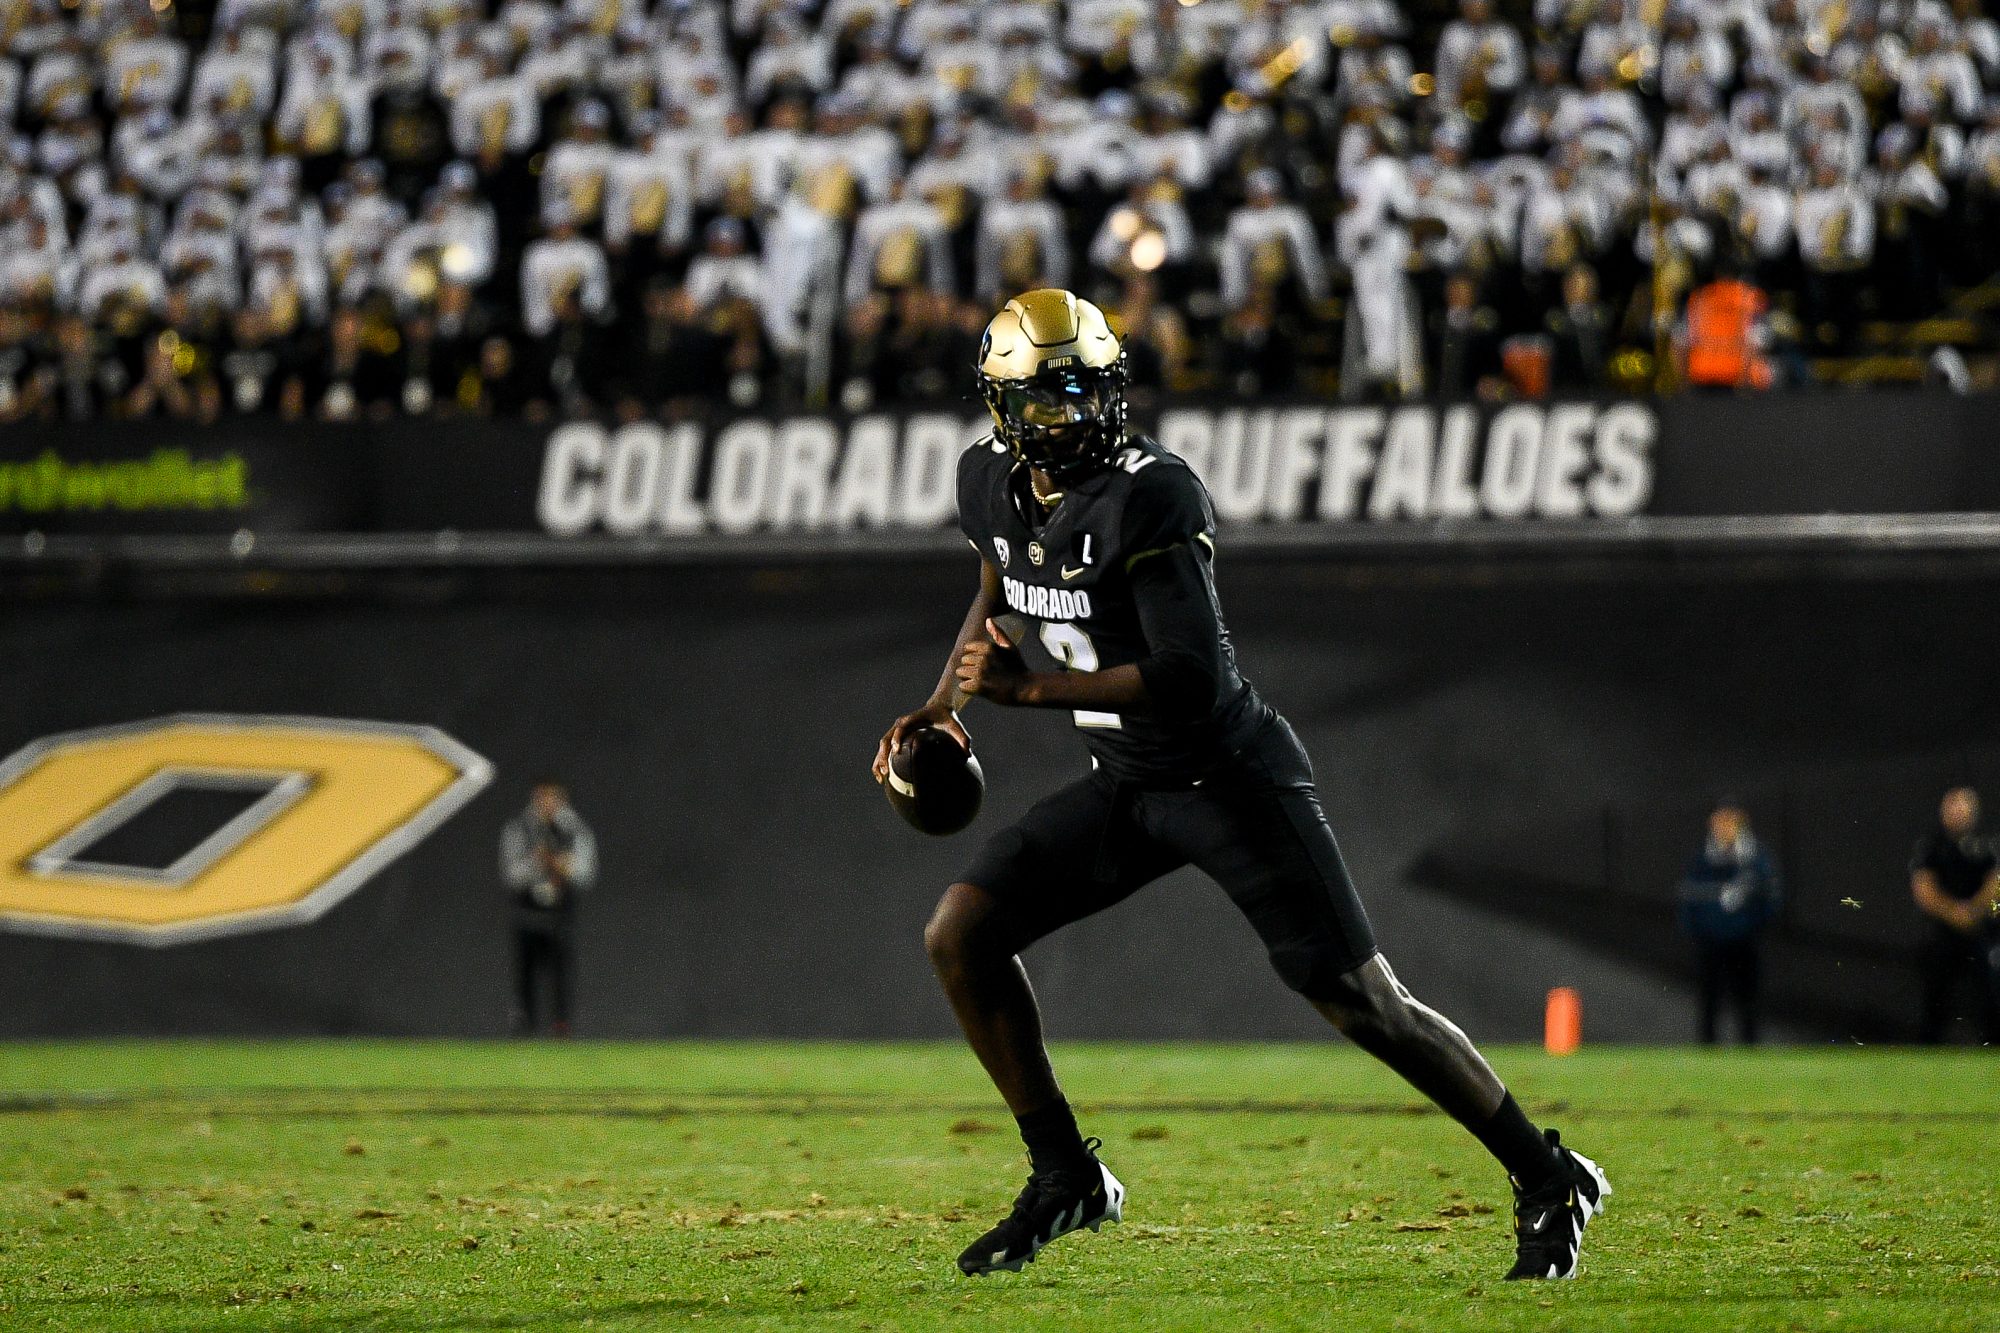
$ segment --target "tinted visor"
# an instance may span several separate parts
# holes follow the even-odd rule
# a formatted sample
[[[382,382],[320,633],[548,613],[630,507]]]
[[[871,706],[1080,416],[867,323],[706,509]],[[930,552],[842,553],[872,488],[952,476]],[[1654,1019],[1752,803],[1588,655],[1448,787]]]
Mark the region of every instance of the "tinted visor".
[[[1006,417],[1020,427],[1023,438],[1047,445],[1085,442],[1105,413],[1105,400],[1101,377],[1093,373],[1044,374],[1033,380],[1006,384],[1000,391],[1001,408]]]

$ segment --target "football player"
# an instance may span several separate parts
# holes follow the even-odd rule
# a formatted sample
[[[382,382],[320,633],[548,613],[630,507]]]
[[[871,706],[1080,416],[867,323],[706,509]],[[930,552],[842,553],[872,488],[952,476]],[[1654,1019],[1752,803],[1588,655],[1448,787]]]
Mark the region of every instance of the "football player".
[[[961,457],[957,480],[961,528],[981,557],[981,583],[931,700],[892,724],[873,760],[878,783],[906,735],[937,727],[971,750],[955,706],[974,696],[1000,706],[1071,710],[1091,752],[1091,772],[1033,806],[1015,825],[994,835],[942,898],[926,930],[926,946],[965,1036],[1019,1123],[1032,1171],[1010,1214],[964,1250],[957,1263],[966,1275],[1019,1270],[1056,1237],[1120,1220],[1125,1190],[1083,1136],[1049,1062],[1036,1001],[1018,954],[1051,932],[1115,904],[1156,878],[1191,863],[1216,880],[1258,932],[1280,977],[1330,1021],[1465,1126],[1511,1176],[1518,1252],[1509,1278],[1573,1277],[1583,1228],[1611,1192],[1602,1170],[1533,1124],[1460,1028],[1410,995],[1383,958],[1317,798],[1308,758],[1291,726],[1240,676],[1214,585],[1215,513],[1203,484],[1181,460],[1126,428],[1126,355],[1101,310],[1067,291],[1040,289],[1012,299],[986,328],[976,370],[995,431]]]

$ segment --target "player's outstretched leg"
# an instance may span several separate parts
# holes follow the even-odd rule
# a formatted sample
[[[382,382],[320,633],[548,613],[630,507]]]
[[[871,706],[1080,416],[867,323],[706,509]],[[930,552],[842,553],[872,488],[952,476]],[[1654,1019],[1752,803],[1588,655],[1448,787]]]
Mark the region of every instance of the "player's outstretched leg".
[[[1313,997],[1314,1006],[1351,1040],[1380,1059],[1472,1132],[1507,1170],[1514,1188],[1517,1259],[1507,1278],[1569,1278],[1578,1275],[1582,1231],[1612,1191],[1603,1171],[1593,1162],[1561,1144],[1557,1131],[1534,1127],[1463,1031],[1436,1011],[1413,998],[1378,952],[1333,983],[1333,998]]]
[[[1008,1216],[966,1248],[957,1263],[968,1276],[1019,1270],[1055,1238],[1086,1227],[1091,1231],[1121,1219],[1125,1187],[1097,1158],[1098,1139],[1084,1140],[1049,1064],[1038,1007],[1017,953],[1032,941],[981,888],[955,883],[945,894],[925,932],[926,949],[967,1039],[1016,1118],[1030,1158],[1031,1174]]]

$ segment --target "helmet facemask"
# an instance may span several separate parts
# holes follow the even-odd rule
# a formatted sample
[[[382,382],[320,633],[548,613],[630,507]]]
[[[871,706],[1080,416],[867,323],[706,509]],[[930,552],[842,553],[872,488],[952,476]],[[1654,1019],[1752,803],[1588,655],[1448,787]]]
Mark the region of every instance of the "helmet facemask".
[[[1018,460],[1040,471],[1054,481],[1065,482],[1107,470],[1125,441],[1125,403],[1126,363],[1122,352],[1112,365],[1045,370],[1028,379],[1003,379],[981,374],[981,391],[996,423],[996,434]]]

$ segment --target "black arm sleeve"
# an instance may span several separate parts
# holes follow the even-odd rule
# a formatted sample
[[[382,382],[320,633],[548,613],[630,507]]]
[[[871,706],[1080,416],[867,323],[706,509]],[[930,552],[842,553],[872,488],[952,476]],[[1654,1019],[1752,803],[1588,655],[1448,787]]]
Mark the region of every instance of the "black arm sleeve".
[[[1123,548],[1127,574],[1149,652],[1137,664],[1156,715],[1168,720],[1199,721],[1210,716],[1222,691],[1227,668],[1220,611],[1209,568],[1214,518],[1205,489],[1190,470],[1176,461],[1163,461],[1140,470],[1126,508]]]
[[[1220,617],[1200,537],[1145,555],[1132,566],[1129,579],[1149,653],[1136,664],[1156,715],[1166,720],[1199,721],[1211,715],[1220,697],[1225,668]]]

